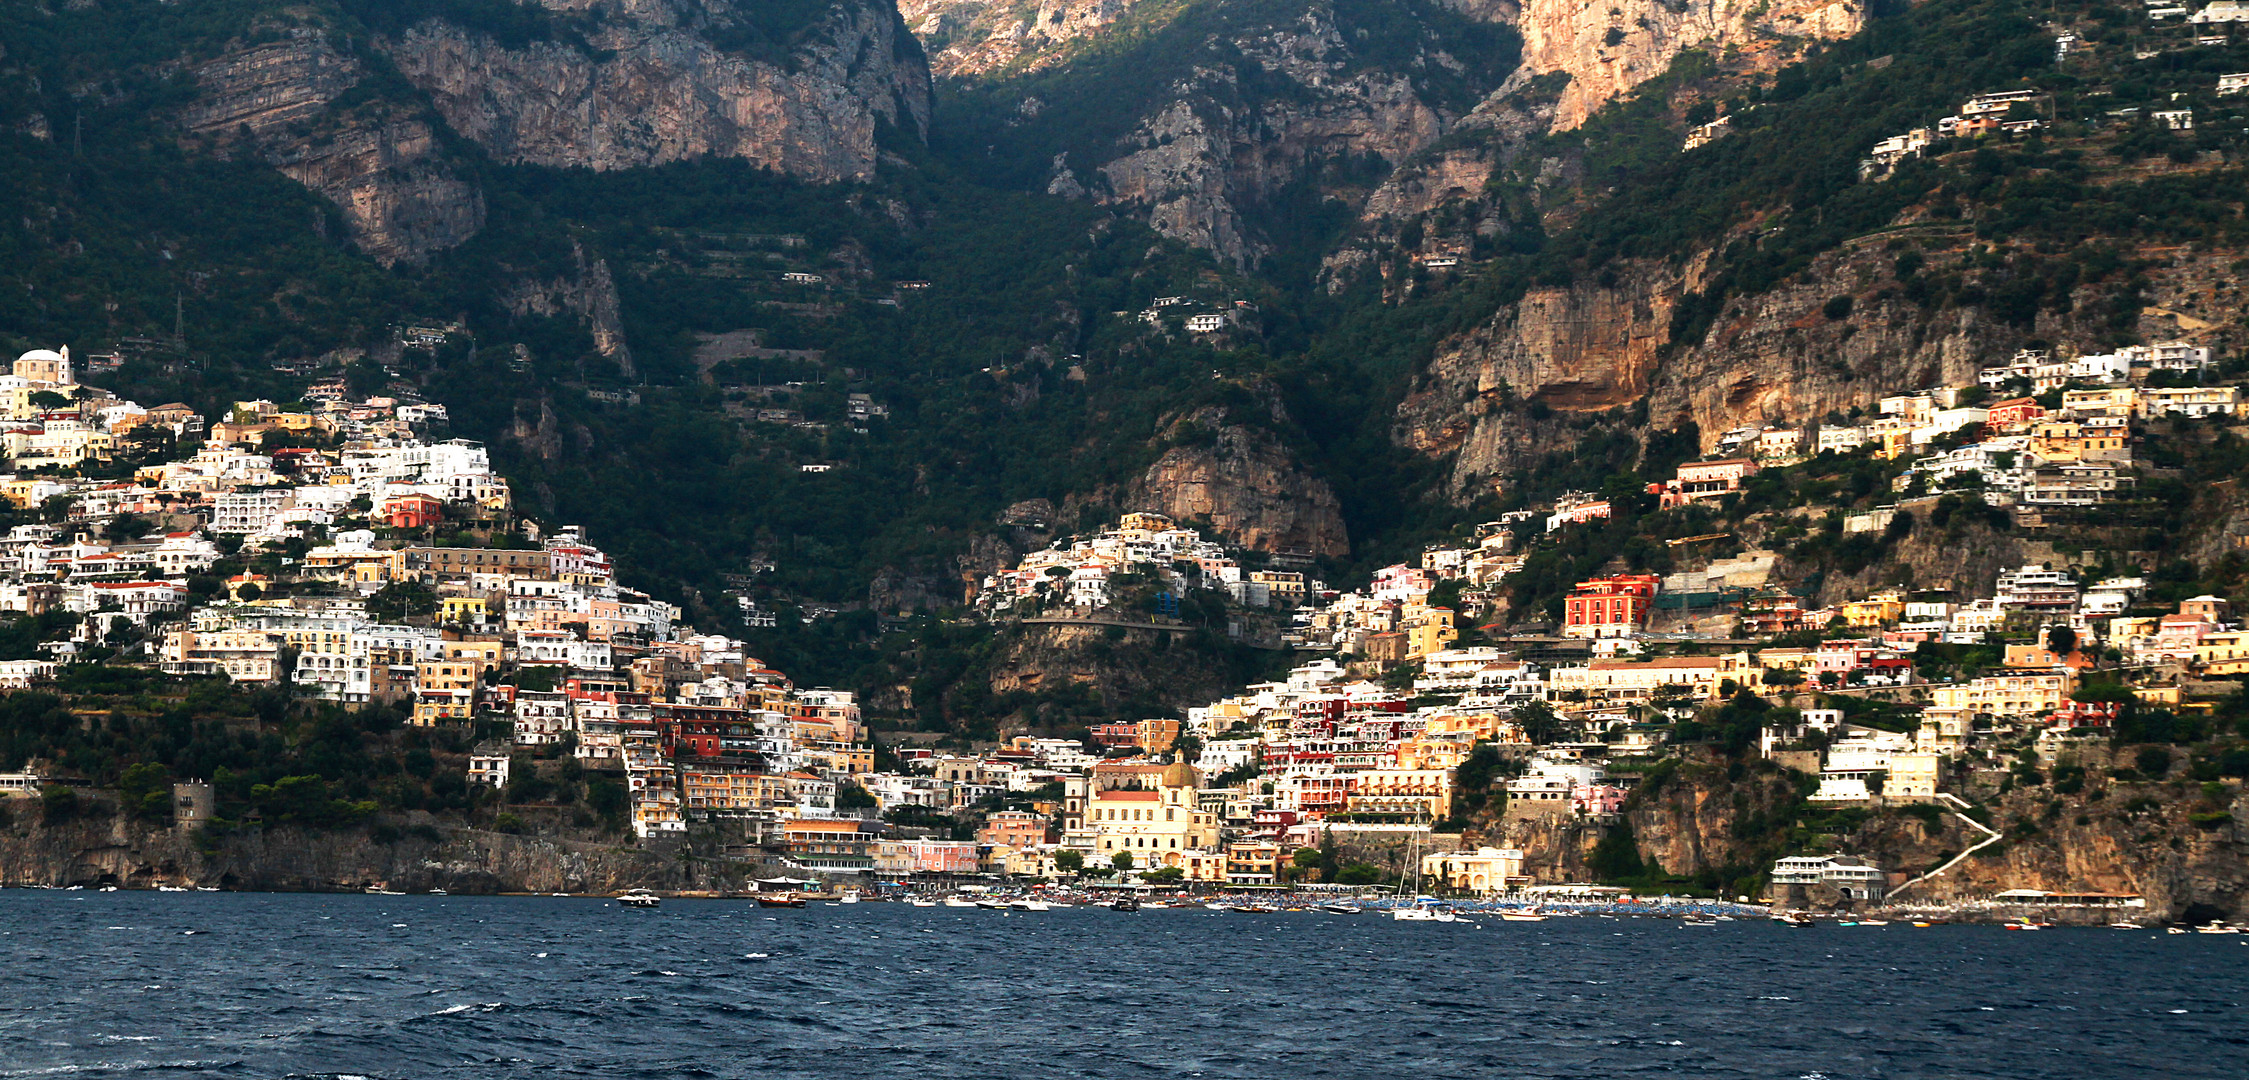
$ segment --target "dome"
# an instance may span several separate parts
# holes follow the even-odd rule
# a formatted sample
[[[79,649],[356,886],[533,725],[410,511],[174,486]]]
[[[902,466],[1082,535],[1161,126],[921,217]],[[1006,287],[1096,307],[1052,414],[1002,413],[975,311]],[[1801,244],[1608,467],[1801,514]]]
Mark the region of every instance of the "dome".
[[[17,359],[19,364],[27,361],[57,363],[63,362],[66,358],[61,354],[52,350],[35,349],[24,353]]]

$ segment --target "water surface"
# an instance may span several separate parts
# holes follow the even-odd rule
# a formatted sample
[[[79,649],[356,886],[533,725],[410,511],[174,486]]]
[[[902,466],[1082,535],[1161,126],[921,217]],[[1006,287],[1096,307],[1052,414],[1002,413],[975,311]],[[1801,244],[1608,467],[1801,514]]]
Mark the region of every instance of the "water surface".
[[[0,890],[0,1077],[52,1075],[167,1077],[359,1076],[389,1080],[513,1077],[802,1077],[919,1080],[1002,1077],[1397,1077],[2112,1078],[2249,1078],[2249,938],[2075,929],[2016,934],[1987,927],[1786,929],[1756,921],[1690,928],[1668,920],[1559,919],[1537,924],[1401,923],[1371,916],[1080,909],[1027,913],[872,904],[769,911],[744,902],[672,901],[649,913],[584,899],[117,893]]]

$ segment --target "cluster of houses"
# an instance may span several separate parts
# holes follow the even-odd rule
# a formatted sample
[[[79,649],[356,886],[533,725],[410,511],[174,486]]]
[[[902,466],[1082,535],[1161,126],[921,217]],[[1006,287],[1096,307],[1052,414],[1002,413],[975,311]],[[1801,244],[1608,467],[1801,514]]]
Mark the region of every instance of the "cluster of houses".
[[[1267,569],[1246,569],[1220,545],[1203,539],[1197,530],[1178,526],[1165,515],[1144,512],[1124,514],[1116,526],[1091,537],[1027,554],[1010,570],[984,578],[974,601],[982,611],[1022,614],[1064,609],[1089,613],[1112,606],[1114,581],[1127,574],[1156,583],[1174,598],[1188,588],[1219,589],[1244,606],[1293,608],[1306,601],[1309,584],[1301,572]]]

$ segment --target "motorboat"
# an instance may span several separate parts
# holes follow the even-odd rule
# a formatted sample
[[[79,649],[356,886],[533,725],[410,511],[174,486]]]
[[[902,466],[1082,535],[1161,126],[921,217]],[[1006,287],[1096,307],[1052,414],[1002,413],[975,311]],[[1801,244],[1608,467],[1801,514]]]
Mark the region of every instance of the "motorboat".
[[[856,890],[848,890],[843,893],[839,899],[839,903],[844,904],[856,904],[861,902],[861,894]]]
[[[1448,909],[1420,906],[1413,906],[1394,909],[1391,914],[1394,921],[1421,921],[1452,922],[1457,921],[1457,914]]]
[[[938,901],[925,897],[916,896],[908,899],[908,902],[911,906],[919,908],[933,908],[939,906]]]
[[[402,891],[392,890],[380,885],[371,885],[365,888],[365,893],[370,895],[401,896],[406,894]]]
[[[2120,921],[2109,924],[2109,929],[2124,930],[2139,930],[2144,928],[2139,924],[2128,921]]]
[[[2202,934],[2239,934],[2243,932],[2242,928],[2226,924],[2222,922],[2214,922],[2197,928],[2194,932]]]
[[[942,903],[944,907],[959,908],[973,908],[979,906],[977,902],[960,896],[951,896],[944,899]]]
[[[2045,929],[2049,924],[2035,922],[2026,917],[2003,924],[2003,929],[2013,931],[2031,931]]]
[[[158,887],[157,891],[168,893],[183,893],[191,890],[183,887],[163,885]]]
[[[1136,897],[1128,895],[1115,899],[1108,905],[1111,910],[1121,912],[1138,912],[1142,906],[1140,900]]]
[[[621,907],[640,909],[654,909],[660,906],[661,898],[656,894],[645,889],[636,889],[619,895],[615,898]]]
[[[1794,928],[1810,928],[1816,925],[1815,921],[1807,914],[1799,912],[1781,912],[1771,916],[1772,921]]]
[[[973,902],[973,906],[988,910],[1006,910],[1008,905],[1005,901],[994,899],[979,899]]]
[[[807,901],[802,895],[783,893],[759,893],[755,898],[760,907],[779,908],[803,908],[807,906]]]
[[[1341,904],[1321,904],[1317,906],[1318,910],[1334,914],[1348,915],[1361,913],[1361,909],[1353,905]]]
[[[1549,916],[1535,906],[1521,911],[1502,911],[1498,913],[1500,919],[1505,922],[1534,922],[1545,921]]]
[[[1025,911],[1036,911],[1041,912],[1050,910],[1050,904],[1046,901],[1030,898],[1011,900],[1006,905],[1010,910]]]

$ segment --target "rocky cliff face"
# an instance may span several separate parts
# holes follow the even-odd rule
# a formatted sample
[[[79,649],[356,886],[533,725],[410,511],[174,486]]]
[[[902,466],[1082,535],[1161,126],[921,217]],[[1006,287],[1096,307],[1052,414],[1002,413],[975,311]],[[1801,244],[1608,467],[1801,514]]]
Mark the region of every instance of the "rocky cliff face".
[[[898,9],[915,34],[931,48],[930,67],[940,77],[976,76],[1018,67],[1036,69],[1058,61],[1067,45],[1084,39],[1113,24],[1134,6],[1133,0],[1040,0],[1036,5],[975,0],[901,0]]]
[[[1402,445],[1452,461],[1454,490],[1478,493],[1542,454],[1567,449],[1582,432],[1571,420],[1613,415],[1645,402],[1648,426],[1663,430],[1696,424],[1707,449],[1725,430],[1745,424],[1802,425],[1837,411],[1866,408],[1883,395],[1939,385],[1973,383],[1977,368],[2003,360],[2030,341],[2094,342],[2103,336],[2119,282],[2078,286],[2068,310],[2042,309],[2030,323],[2011,323],[1978,306],[1924,308],[1905,298],[1894,264],[1898,253],[1881,244],[1861,243],[1826,253],[1807,270],[1770,290],[1733,300],[1701,342],[1675,341],[1671,318],[1681,295],[1709,286],[1709,260],[1622,263],[1600,279],[1532,290],[1479,327],[1442,345],[1413,392],[1399,405],[1396,437]],[[2224,317],[2201,287],[2207,271],[2230,252],[2178,253],[2150,269],[2137,330],[2150,340],[2177,335],[2176,307],[2198,295],[2203,318]],[[1927,258],[1925,273],[1979,274],[1968,237],[1933,234],[1913,249]],[[1830,316],[1829,301],[1849,297],[1849,314]]]
[[[727,0],[543,0],[549,10],[576,15],[579,40],[502,41],[483,31],[432,19],[381,45],[406,78],[428,95],[448,124],[503,162],[605,170],[647,166],[702,157],[733,157],[816,181],[855,180],[871,175],[877,159],[876,131],[885,122],[924,136],[930,107],[928,73],[919,48],[888,4],[840,3],[792,45],[786,58],[760,59],[723,49],[728,33],[754,23],[759,13]]]
[[[146,828],[106,817],[49,827],[30,823],[0,831],[0,887],[114,884],[121,887],[204,886],[253,891],[358,891],[373,885],[417,893],[436,888],[462,894],[510,892],[608,893],[643,887],[665,890],[739,891],[765,867],[758,863],[679,858],[676,850],[578,839],[523,836],[450,827],[382,842],[362,830],[327,832],[275,829],[235,835],[206,850],[184,831]]]
[[[1180,521],[1207,522],[1227,543],[1268,552],[1295,551],[1324,556],[1347,555],[1349,546],[1337,497],[1325,482],[1307,473],[1280,441],[1267,431],[1230,422],[1223,408],[1208,407],[1168,423],[1164,437],[1174,442],[1129,491],[1126,501],[1131,508],[1157,511]]]
[[[1850,36],[1865,26],[1866,5],[1858,0],[1621,0],[1601,5],[1569,0],[1501,0],[1489,3],[1472,0],[1493,18],[1513,24],[1522,35],[1524,69],[1533,74],[1560,72],[1570,76],[1551,121],[1554,130],[1573,130],[1604,103],[1665,72],[1683,50],[1698,49],[1763,66],[1774,66],[1794,58],[1804,43]]]
[[[338,50],[325,35],[307,30],[288,40],[234,52],[198,66],[193,73],[201,92],[180,117],[186,130],[227,152],[258,157],[337,204],[353,240],[382,263],[415,262],[462,243],[482,227],[485,210],[481,192],[455,172],[426,123],[400,104],[373,98],[339,108],[334,103],[366,78],[364,64]]]

